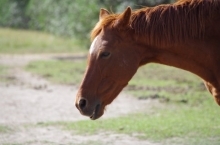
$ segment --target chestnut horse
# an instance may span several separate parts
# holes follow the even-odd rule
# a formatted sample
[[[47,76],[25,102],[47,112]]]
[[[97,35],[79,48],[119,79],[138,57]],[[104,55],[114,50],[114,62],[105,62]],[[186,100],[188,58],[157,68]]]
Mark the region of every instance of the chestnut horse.
[[[111,103],[125,86],[126,86],[139,67],[145,64],[152,62],[177,67],[191,72],[197,75],[203,80],[205,85],[220,106],[220,0],[181,0],[173,4],[161,5],[154,7],[148,7],[133,11],[128,7],[122,14],[111,14],[105,9],[100,9],[99,21],[96,25],[91,34],[92,43],[89,51],[87,68],[76,98],[76,106],[82,114],[88,116],[93,120],[99,118],[104,114],[105,106]]]

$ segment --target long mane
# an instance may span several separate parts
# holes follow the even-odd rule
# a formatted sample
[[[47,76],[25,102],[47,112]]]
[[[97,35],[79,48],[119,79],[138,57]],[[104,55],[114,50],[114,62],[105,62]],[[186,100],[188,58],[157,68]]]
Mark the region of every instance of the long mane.
[[[146,40],[150,43],[161,45],[166,43],[183,41],[189,39],[200,38],[204,36],[205,30],[205,24],[208,18],[212,17],[214,11],[220,11],[220,0],[180,0],[173,4],[160,5],[155,7],[148,7],[137,10],[132,12],[131,20],[130,24],[130,28],[134,30],[135,34],[138,35],[146,36]],[[115,21],[120,18],[120,14],[111,14],[105,18],[97,23],[95,27],[91,33],[91,39],[94,39],[102,30],[103,26],[110,25],[114,24]]]

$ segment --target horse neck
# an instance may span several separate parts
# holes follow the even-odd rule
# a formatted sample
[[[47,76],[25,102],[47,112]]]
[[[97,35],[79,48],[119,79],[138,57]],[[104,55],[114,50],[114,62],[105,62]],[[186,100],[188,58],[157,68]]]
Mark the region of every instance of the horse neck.
[[[199,76],[204,80],[208,81],[213,80],[212,70],[211,65],[213,63],[211,57],[210,58],[211,52],[206,48],[202,41],[195,42],[197,41],[192,42],[188,41],[189,42],[185,42],[182,44],[174,44],[168,45],[164,47],[150,47],[150,49],[142,47],[142,51],[141,51],[143,55],[142,64],[149,63],[147,62],[152,62],[162,64],[179,68],[186,70],[195,74]],[[149,55],[149,51],[151,52],[150,54],[154,54],[154,57],[149,58],[151,59],[145,59],[150,56]]]
[[[173,45],[169,47],[161,48],[163,49],[155,48],[153,49],[155,54],[148,62],[153,62],[167,65],[172,66],[186,70],[195,74],[201,77],[204,81],[204,83],[209,91],[214,97],[217,103],[220,105],[220,69],[219,65],[220,59],[219,43],[220,37],[218,37],[218,42],[216,41],[218,45],[213,45],[204,41],[185,42],[183,46],[183,44],[179,45]],[[146,56],[148,55],[145,47],[145,52]],[[142,50],[144,49],[143,47]]]

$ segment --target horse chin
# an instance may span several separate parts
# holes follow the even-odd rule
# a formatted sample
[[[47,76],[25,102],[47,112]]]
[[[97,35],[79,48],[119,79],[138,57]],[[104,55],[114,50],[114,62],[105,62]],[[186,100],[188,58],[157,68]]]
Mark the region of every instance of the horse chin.
[[[97,105],[94,110],[91,116],[90,117],[91,120],[95,120],[101,117],[104,113],[104,107],[101,105]]]

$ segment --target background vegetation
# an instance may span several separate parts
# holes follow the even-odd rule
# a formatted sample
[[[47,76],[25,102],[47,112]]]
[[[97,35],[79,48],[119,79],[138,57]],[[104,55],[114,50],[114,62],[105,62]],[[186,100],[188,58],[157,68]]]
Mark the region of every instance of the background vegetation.
[[[99,9],[102,7],[106,8],[115,12],[123,11],[125,7],[130,6],[135,9],[145,6],[152,6],[161,3],[168,3],[173,0],[113,0],[115,1],[109,0],[67,0],[63,1],[59,0],[45,0],[41,1],[37,0],[0,0],[0,26],[5,27],[9,27],[27,29],[37,30],[49,32],[53,34],[60,35],[73,38],[78,39],[82,41],[82,45],[87,45],[89,41],[88,37],[90,31],[94,25],[98,20]]]
[[[0,26],[0,45],[1,43],[0,53],[12,53],[16,54],[33,53],[65,53],[69,52],[74,53],[84,52],[87,50],[83,47],[80,47],[79,42],[80,44],[80,42],[73,38],[65,38],[56,36],[51,34],[39,32],[40,31],[30,31],[18,29],[2,28]]]

